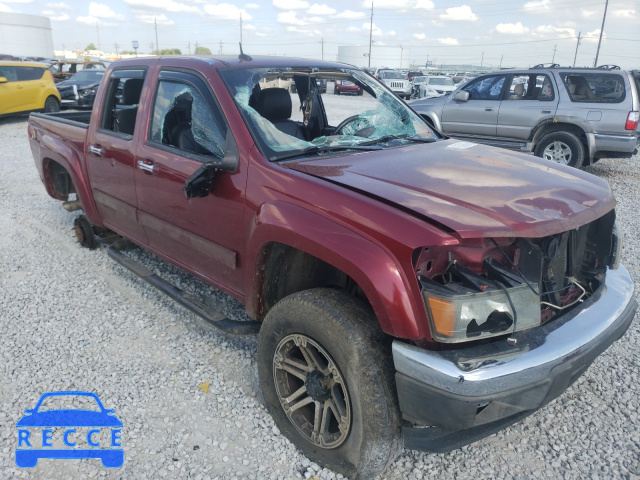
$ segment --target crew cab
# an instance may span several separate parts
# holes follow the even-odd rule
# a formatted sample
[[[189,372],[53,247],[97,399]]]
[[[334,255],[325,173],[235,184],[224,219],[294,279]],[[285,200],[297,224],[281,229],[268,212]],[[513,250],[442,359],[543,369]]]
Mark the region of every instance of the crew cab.
[[[620,263],[622,238],[615,221],[614,198],[606,182],[587,173],[530,156],[446,138],[369,74],[346,64],[292,58],[254,57],[165,57],[116,61],[106,71],[92,112],[31,115],[28,127],[31,150],[46,190],[69,210],[83,210],[75,219],[76,233],[83,246],[105,245],[109,256],[207,321],[229,334],[258,333],[258,373],[266,405],[280,431],[315,462],[350,477],[373,478],[396,458],[399,447],[441,452],[469,444],[525,417],[563,393],[600,354],[627,331],[637,309],[632,279]],[[243,302],[251,322],[228,319],[135,261],[125,252],[141,246]],[[345,99],[319,94],[317,78],[357,84],[367,94]],[[278,86],[279,80],[296,83],[296,95]]]

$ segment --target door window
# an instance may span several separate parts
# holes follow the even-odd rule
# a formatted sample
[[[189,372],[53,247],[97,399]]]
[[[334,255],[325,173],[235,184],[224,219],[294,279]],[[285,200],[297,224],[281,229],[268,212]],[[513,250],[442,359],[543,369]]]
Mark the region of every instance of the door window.
[[[509,89],[505,94],[505,100],[532,100],[549,101],[555,99],[555,93],[551,81],[547,75],[535,74],[526,75],[527,74],[515,75],[512,79]]]
[[[16,67],[12,66],[0,66],[0,77],[4,77],[6,78],[8,82],[14,82],[18,80],[16,69]]]
[[[42,78],[46,69],[43,67],[17,67],[17,77],[19,81],[27,81],[38,80]]]
[[[625,97],[625,89],[623,77],[620,74],[576,72],[569,72],[567,73],[562,73],[561,77],[573,102],[615,103],[622,102]]]
[[[501,92],[505,82],[506,76],[504,75],[498,75],[494,76],[489,76],[480,78],[472,82],[467,86],[462,89],[469,93],[469,100],[499,100]]]
[[[102,115],[100,125],[100,129],[108,132],[112,132],[130,139],[134,132],[139,103],[145,74],[145,70],[117,70],[112,73],[109,81],[103,103]]]
[[[222,116],[207,90],[203,91],[195,85],[202,83],[197,77],[183,73],[180,79],[171,78],[161,79],[157,86],[149,138],[150,142],[166,147],[178,149],[190,155],[213,156],[223,159],[226,134],[226,128]],[[210,101],[208,103],[205,95],[209,96]]]

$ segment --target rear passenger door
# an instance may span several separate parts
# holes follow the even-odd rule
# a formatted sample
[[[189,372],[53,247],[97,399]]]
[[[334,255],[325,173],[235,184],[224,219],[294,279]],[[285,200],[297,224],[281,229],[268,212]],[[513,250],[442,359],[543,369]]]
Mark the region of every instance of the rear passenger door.
[[[30,66],[16,67],[17,77],[17,83],[16,87],[19,95],[23,103],[19,106],[19,110],[36,110],[44,108],[45,98],[43,98],[44,89],[47,86],[43,79],[44,74],[46,69],[44,67]]]
[[[99,118],[93,117],[87,139],[86,152],[87,166],[93,194],[97,207],[103,221],[108,227],[141,243],[146,243],[144,231],[137,218],[136,211],[136,193],[134,180],[135,160],[135,150],[134,133],[144,114],[138,109],[143,85],[147,69],[141,68],[113,70],[107,83]]]
[[[501,103],[498,116],[497,135],[506,139],[527,141],[534,126],[546,118],[551,118],[555,115],[559,97],[557,89],[549,75],[538,73],[520,74],[511,76],[509,80],[509,89],[505,90],[504,97]]]
[[[502,93],[505,86],[506,74],[484,76],[472,81],[461,89],[469,93],[469,99],[465,102],[453,100],[453,95],[449,94],[443,109],[441,122],[445,133],[465,135],[476,135],[490,137],[495,137],[497,132],[497,125]]]
[[[243,289],[243,278],[241,274],[239,252],[246,241],[246,234],[241,227],[244,210],[244,195],[246,183],[246,170],[240,167],[233,172],[217,171],[209,196],[187,199],[183,191],[183,186],[193,173],[208,162],[215,162],[224,157],[227,148],[233,150],[234,140],[226,140],[233,137],[212,90],[207,81],[196,72],[184,69],[176,70],[160,70],[153,94],[148,130],[138,149],[135,174],[139,220],[149,240],[149,246],[159,253],[196,274],[238,292]]]

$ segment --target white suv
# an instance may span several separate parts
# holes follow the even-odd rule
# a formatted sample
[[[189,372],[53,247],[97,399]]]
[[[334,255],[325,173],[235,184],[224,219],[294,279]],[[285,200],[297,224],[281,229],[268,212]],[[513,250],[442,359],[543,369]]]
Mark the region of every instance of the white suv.
[[[375,77],[391,89],[394,93],[402,98],[410,99],[412,92],[412,83],[408,80],[407,75],[395,70],[389,69],[380,69],[376,71]]]

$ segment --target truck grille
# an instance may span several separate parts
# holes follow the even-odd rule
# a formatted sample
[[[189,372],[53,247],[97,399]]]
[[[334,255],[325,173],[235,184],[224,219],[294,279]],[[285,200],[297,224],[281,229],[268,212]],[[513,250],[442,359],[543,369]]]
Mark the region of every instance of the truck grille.
[[[400,89],[404,88],[404,83],[402,82],[390,82],[390,87],[393,88],[400,88]]]

